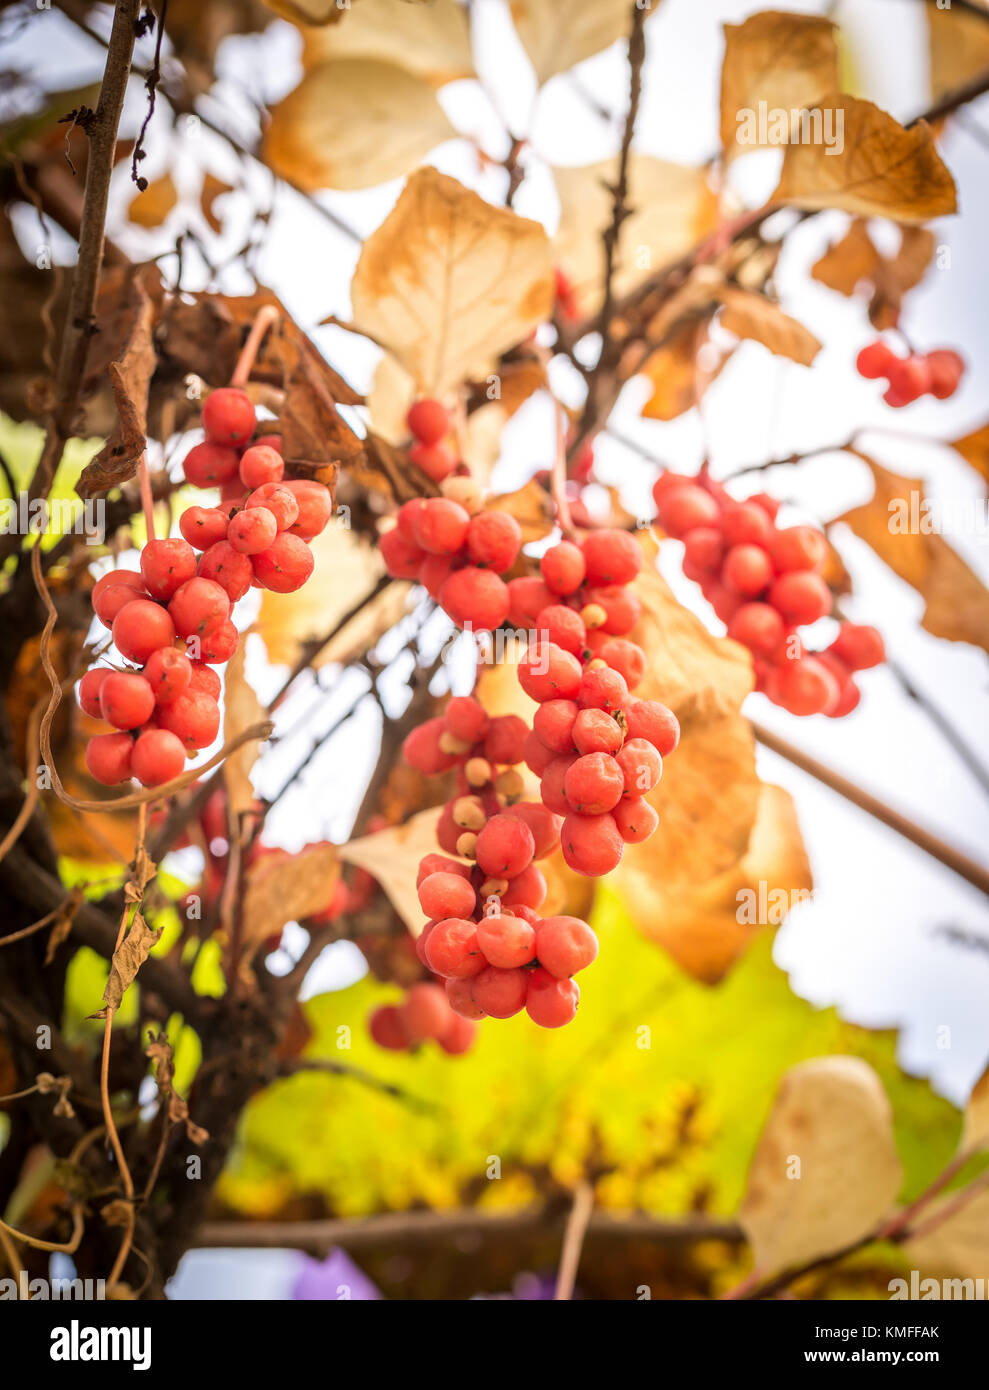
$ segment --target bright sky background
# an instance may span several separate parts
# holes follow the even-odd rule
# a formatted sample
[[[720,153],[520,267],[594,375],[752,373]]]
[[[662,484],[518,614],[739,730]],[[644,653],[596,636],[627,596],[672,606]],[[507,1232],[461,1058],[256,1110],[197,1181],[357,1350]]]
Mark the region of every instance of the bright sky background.
[[[782,760],[761,749],[759,771],[794,794],[817,885],[814,901],[797,909],[777,936],[776,955],[798,993],[861,1024],[899,1028],[899,1061],[960,1102],[989,1056],[989,903],[955,875]],[[845,223],[837,213],[816,217],[789,241],[777,278],[784,304],[826,344],[812,373],[745,343],[706,397],[702,423],[695,412],[670,424],[642,421],[638,413],[649,391],[641,380],[628,386],[614,418],[620,432],[679,470],[695,471],[707,439],[715,472],[843,439],[860,425],[952,438],[985,421],[989,339],[985,334],[989,149],[956,122],[941,147],[958,183],[963,216],[934,224],[939,243],[950,248],[951,269],[934,270],[908,298],[904,326],[917,346],[958,346],[970,364],[963,388],[950,403],[926,401],[894,415],[853,371],[854,354],[871,337],[862,307],[806,280],[806,270]],[[795,719],[753,695],[751,714],[983,862],[989,833],[989,796],[889,674],[883,669],[864,675],[862,705],[846,720]],[[636,149],[686,163],[704,161],[716,148],[721,22],[740,20],[762,6],[726,0],[668,0],[647,27],[648,54]],[[477,0],[479,69],[514,129],[528,131],[536,155],[515,207],[555,228],[557,206],[548,164],[588,164],[617,150],[618,124],[599,117],[568,77],[552,80],[533,109],[534,87],[501,0]],[[275,208],[256,269],[355,387],[369,387],[378,350],[338,330],[313,327],[327,313],[348,317],[348,283],[359,249],[296,196],[256,169],[248,181],[258,200]],[[837,537],[856,584],[850,616],[880,626],[892,656],[950,717],[989,767],[985,655],[972,647],[935,640],[918,628],[923,603],[848,532]],[[924,6],[916,0],[856,0],[833,7],[849,38],[852,89],[908,120],[928,102]],[[322,834],[344,839],[374,755],[377,715],[369,706],[316,761],[272,829],[290,847]],[[299,39],[287,24],[263,38],[232,39],[222,51],[221,103],[211,108],[247,141],[254,136],[244,85],[273,102],[296,83]],[[771,488],[795,503],[788,516],[827,519],[868,498],[871,486],[865,466],[832,453],[771,478]],[[7,66],[43,63],[46,85],[65,88],[91,79],[101,52],[53,11],[33,20],[7,48]],[[980,500],[977,476],[950,450],[876,432],[864,442],[876,458],[902,473],[923,477],[933,498]],[[516,485],[551,458],[552,420],[547,404],[532,401],[509,422],[494,483],[500,491]],[[492,104],[475,82],[444,87],[440,99],[454,123],[499,157],[506,151]],[[648,516],[654,469],[622,445],[603,437],[595,450],[602,481],[620,484],[629,509]],[[224,145],[201,129],[184,129],[180,137],[179,183],[195,208],[202,164],[233,182],[243,170]],[[579,84],[622,118],[628,89],[624,57],[618,46],[578,68]],[[399,181],[365,192],[321,196],[364,237],[381,221],[401,189]],[[112,232],[136,259],[171,245],[187,208],[154,234],[123,226],[121,214],[132,193],[122,176],[111,194]],[[431,161],[497,202],[503,197],[504,174],[480,171],[474,150],[459,140],[437,148]],[[306,692],[285,711],[287,721],[312,707],[305,738],[325,728],[347,702],[347,685],[328,697]],[[358,969],[355,949],[346,944],[330,949],[310,979],[311,992],[346,982]],[[207,238],[218,262],[237,249],[249,224],[249,200],[237,194],[221,205],[229,220],[222,238]],[[984,579],[989,573],[985,531],[949,537]],[[173,160],[176,148],[154,122],[146,173],[153,177]],[[770,189],[778,155],[749,157],[753,200]],[[220,288],[237,293],[250,285],[235,269],[223,275]],[[946,927],[981,941],[980,949],[949,943]],[[126,119],[136,125],[144,102],[135,84]],[[967,116],[989,133],[989,99]],[[679,577],[678,593],[704,613],[696,589]],[[665,569],[675,580],[680,548],[670,542]],[[37,231],[22,222],[25,245],[33,246]],[[937,1044],[943,1026],[950,1027],[950,1049]],[[823,4],[786,7],[821,13]],[[561,372],[561,395],[573,387]],[[282,774],[272,758],[271,783]]]

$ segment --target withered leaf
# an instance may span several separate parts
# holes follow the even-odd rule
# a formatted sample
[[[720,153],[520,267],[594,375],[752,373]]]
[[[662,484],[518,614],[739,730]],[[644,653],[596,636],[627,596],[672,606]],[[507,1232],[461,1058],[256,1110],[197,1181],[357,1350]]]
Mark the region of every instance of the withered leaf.
[[[215,210],[214,204],[220,196],[233,191],[233,186],[220,179],[211,172],[207,172],[204,177],[200,197],[200,206],[207,223],[215,233],[220,233],[222,229],[222,222]]]
[[[153,930],[140,913],[135,913],[131,927],[112,957],[109,976],[103,995],[106,1006],[95,1014],[94,1018],[105,1018],[108,1012],[115,1012],[119,1007],[124,994],[133,982],[151,950],[160,938],[163,929]]]
[[[406,0],[362,0],[349,11],[345,25],[304,28],[303,64],[308,71],[332,58],[369,58],[394,63],[437,87],[451,81],[472,77],[474,70],[471,50],[468,11],[458,0],[431,0],[420,8]]]
[[[359,436],[348,426],[339,413],[332,388],[333,382],[324,369],[327,365],[309,342],[303,339],[298,344],[297,356],[285,388],[285,398],[280,414],[284,456],[293,462],[328,463],[352,458],[361,453],[363,444]]]
[[[256,948],[267,938],[281,932],[287,922],[308,916],[325,908],[331,899],[340,868],[340,852],[334,844],[313,844],[293,856],[260,858],[247,869],[242,916],[243,945]]]
[[[146,447],[147,414],[150,383],[156,367],[156,358],[152,336],[156,311],[140,277],[134,276],[129,283],[131,297],[131,325],[120,355],[109,364],[109,374],[117,411],[117,421],[104,447],[84,469],[76,485],[77,493],[84,498],[90,498],[126,481],[135,476],[140,458]]]
[[[821,143],[788,144],[785,148],[780,182],[770,201],[785,203],[809,210],[836,208],[865,217],[882,216],[906,223],[922,222],[958,210],[954,180],[937,151],[930,127],[922,121],[907,129],[873,103],[843,94],[833,94],[820,104],[826,115],[833,111],[836,126],[840,115],[842,123],[842,148]]]
[[[778,304],[761,293],[725,286],[719,296],[724,307],[720,318],[721,326],[741,338],[756,340],[774,353],[806,366],[810,366],[821,347],[819,340],[801,323],[784,312]]]
[[[568,0],[565,5],[556,0],[510,0],[510,10],[519,38],[529,57],[540,84],[629,35],[632,21],[632,7],[628,0]],[[646,20],[659,9],[659,2],[644,7]]]
[[[951,446],[989,483],[989,422],[986,423],[968,434],[951,442]]]
[[[128,218],[132,223],[148,229],[153,229],[161,226],[178,202],[178,193],[171,174],[167,174],[160,179],[150,182],[146,189],[137,193],[128,208]]]

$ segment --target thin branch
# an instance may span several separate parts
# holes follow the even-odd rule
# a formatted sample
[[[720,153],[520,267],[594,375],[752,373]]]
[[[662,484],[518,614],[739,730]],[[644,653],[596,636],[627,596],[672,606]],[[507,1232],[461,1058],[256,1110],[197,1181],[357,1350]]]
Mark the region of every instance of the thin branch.
[[[875,796],[755,721],[750,721],[756,738],[762,744],[816,779],[900,835],[977,888],[989,897],[989,870],[900,813],[893,810]]]
[[[554,1295],[555,1301],[568,1301],[572,1299],[585,1237],[594,1206],[594,1190],[591,1184],[585,1181],[578,1184],[565,1230],[561,1258]]]

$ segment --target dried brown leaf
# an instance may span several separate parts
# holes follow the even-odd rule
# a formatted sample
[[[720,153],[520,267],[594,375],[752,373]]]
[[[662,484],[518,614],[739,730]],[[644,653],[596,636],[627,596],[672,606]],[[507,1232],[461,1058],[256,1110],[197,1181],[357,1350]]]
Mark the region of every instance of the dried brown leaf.
[[[295,855],[284,857],[264,856],[247,868],[242,914],[242,944],[246,947],[257,947],[266,939],[281,932],[287,922],[306,917],[325,908],[331,899],[339,871],[339,852],[336,846],[328,844],[312,844]]]

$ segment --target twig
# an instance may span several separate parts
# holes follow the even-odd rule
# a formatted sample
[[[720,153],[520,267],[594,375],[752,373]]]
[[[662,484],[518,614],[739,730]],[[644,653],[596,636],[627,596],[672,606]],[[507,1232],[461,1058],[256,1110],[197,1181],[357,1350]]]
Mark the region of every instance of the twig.
[[[875,818],[989,896],[989,870],[887,805],[867,791],[755,721],[750,721],[756,738],[761,743]]]
[[[581,1182],[576,1189],[572,1206],[566,1225],[554,1297],[555,1301],[568,1301],[572,1299],[584,1241],[594,1204],[594,1190],[589,1182]]]
[[[157,29],[153,61],[145,79],[145,85],[148,95],[148,107],[133,150],[131,166],[131,178],[141,192],[148,187],[147,180],[138,174],[138,163],[146,157],[144,139],[155,111],[157,92],[161,74],[161,50],[169,0],[160,0],[160,13],[157,18]]]

